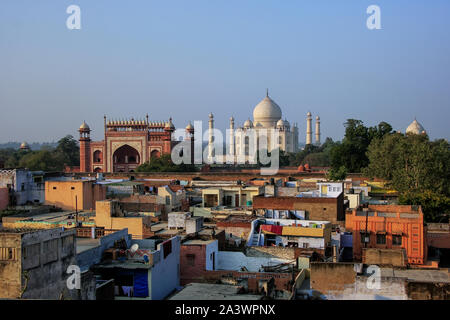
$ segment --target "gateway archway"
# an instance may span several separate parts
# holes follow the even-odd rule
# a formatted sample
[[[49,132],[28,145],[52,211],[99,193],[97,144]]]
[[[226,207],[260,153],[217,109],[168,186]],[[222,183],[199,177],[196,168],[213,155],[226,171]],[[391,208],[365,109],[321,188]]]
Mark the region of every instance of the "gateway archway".
[[[113,172],[134,172],[141,163],[141,158],[138,151],[134,148],[128,145],[123,145],[114,152],[113,157]]]

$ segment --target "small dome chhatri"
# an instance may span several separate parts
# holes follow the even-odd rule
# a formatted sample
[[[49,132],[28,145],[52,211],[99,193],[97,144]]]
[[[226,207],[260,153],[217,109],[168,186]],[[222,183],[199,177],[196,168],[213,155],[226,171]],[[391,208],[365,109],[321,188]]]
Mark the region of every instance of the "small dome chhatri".
[[[83,122],[79,128],[79,130],[90,130],[90,128],[84,120]]]
[[[30,148],[27,142],[22,142],[20,146],[20,149],[23,150],[29,150]]]
[[[193,130],[194,128],[191,123],[190,121],[189,123],[186,127],[185,129],[188,130]]]
[[[165,130],[174,130],[175,128],[175,127],[172,122],[172,117],[171,119],[170,117],[169,122],[168,121],[165,125]]]
[[[249,119],[245,121],[244,124],[244,128],[252,128],[253,126],[253,124],[251,120]]]
[[[420,123],[415,119],[414,120],[406,129],[406,134],[418,134],[416,135],[422,134],[426,134],[426,131]]]

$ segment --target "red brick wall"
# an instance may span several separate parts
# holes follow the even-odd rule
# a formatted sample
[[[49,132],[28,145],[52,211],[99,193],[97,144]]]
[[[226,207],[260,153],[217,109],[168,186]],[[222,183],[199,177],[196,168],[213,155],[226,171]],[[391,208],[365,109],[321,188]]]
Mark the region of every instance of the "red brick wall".
[[[181,286],[189,283],[194,282],[193,280],[203,277],[206,271],[206,246],[202,245],[181,245],[180,256],[180,276]],[[188,255],[195,255],[194,260],[192,265],[192,260],[188,259]]]
[[[91,172],[91,161],[90,156],[91,158],[90,145],[90,141],[80,140],[80,172]]]
[[[6,209],[9,203],[9,195],[8,188],[4,187],[3,187],[1,188],[0,189],[0,210],[2,210]]]

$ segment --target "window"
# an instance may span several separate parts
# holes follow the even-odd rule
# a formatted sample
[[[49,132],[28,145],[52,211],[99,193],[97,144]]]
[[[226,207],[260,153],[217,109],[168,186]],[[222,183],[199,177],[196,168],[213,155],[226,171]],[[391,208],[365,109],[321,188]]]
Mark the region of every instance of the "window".
[[[74,188],[72,185],[71,190],[75,190],[75,186]]]
[[[53,190],[56,190],[58,188],[54,187],[53,186]]]
[[[195,254],[187,254],[186,256],[187,260],[187,264],[190,266],[194,266],[195,264]]]
[[[392,244],[394,245],[401,246],[402,244],[402,236],[400,235],[393,235],[392,238]]]
[[[386,244],[386,235],[384,234],[377,234],[377,244],[382,244],[380,245]]]
[[[361,243],[367,243],[365,242],[369,243],[370,241],[370,233],[361,232],[360,234],[361,236]]]
[[[16,249],[14,248],[9,248],[3,247],[1,248],[0,249],[0,261],[16,260]]]

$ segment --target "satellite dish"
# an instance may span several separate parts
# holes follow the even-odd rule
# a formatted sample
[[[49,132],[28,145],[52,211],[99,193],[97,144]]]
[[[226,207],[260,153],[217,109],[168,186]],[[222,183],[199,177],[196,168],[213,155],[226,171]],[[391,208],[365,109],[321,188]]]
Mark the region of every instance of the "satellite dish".
[[[139,249],[139,245],[137,244],[133,244],[130,249],[131,252],[134,253]]]

